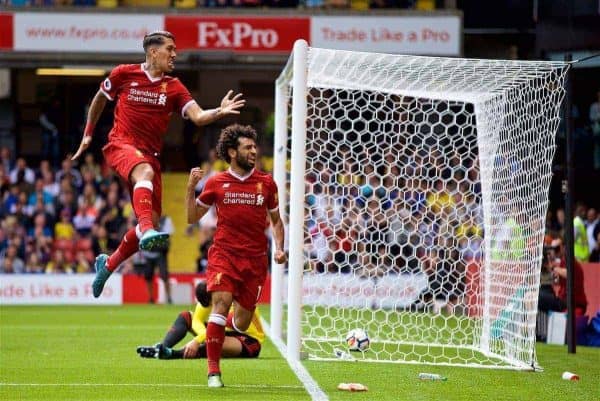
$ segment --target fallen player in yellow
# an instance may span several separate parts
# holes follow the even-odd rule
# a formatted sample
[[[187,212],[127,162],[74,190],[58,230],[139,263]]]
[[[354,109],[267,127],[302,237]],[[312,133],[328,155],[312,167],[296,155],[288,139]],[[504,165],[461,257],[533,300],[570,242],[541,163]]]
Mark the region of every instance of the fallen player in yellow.
[[[205,281],[201,281],[196,287],[196,297],[198,302],[194,311],[184,311],[180,313],[165,336],[163,341],[153,346],[137,346],[137,353],[144,358],[173,359],[183,359],[206,358],[206,325],[211,311],[210,298]],[[232,312],[230,311],[227,321],[226,334],[221,357],[257,358],[265,338],[265,334],[260,320],[259,309],[255,309],[251,324],[246,332],[242,333],[235,331],[231,324]],[[181,350],[172,348],[183,339],[188,332],[195,336]]]

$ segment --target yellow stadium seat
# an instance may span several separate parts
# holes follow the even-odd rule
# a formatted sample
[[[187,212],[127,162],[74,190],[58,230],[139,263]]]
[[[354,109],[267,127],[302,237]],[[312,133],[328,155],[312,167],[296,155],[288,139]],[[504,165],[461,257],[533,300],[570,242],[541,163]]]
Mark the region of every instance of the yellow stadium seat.
[[[435,5],[435,0],[417,0],[416,5],[416,9],[419,10],[433,10],[436,8]]]
[[[97,7],[102,8],[116,8],[118,5],[118,0],[97,0]]]
[[[184,8],[186,9],[195,8],[197,4],[196,5],[196,0],[174,0],[174,6],[177,8]]]
[[[122,4],[125,6],[136,7],[170,7],[170,0],[123,0]]]
[[[370,9],[369,8],[369,1],[367,0],[350,0],[350,8],[354,10],[361,10],[361,11]]]

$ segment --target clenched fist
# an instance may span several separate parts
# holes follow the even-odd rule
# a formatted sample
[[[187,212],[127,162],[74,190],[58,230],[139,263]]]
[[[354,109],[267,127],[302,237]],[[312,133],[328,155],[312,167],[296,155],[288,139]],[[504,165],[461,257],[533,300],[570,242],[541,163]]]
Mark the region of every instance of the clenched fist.
[[[204,176],[204,172],[201,168],[197,167],[191,169],[190,174],[188,180],[188,188],[195,188],[198,183]]]

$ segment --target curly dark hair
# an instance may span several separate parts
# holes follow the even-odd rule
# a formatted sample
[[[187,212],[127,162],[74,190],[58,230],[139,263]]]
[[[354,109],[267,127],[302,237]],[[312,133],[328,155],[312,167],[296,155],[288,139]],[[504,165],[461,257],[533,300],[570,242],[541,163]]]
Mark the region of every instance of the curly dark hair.
[[[197,285],[195,291],[197,301],[204,307],[208,307],[210,303],[210,294],[207,289],[207,284],[205,280],[201,280]]]
[[[228,153],[228,149],[237,149],[239,145],[239,138],[242,137],[248,138],[256,141],[257,137],[257,134],[253,127],[249,125],[243,126],[239,124],[234,124],[229,126],[228,126],[222,130],[216,147],[216,151],[219,158],[229,163],[231,162],[231,158]]]
[[[149,33],[144,36],[143,43],[143,48],[146,53],[148,48],[155,45],[160,45],[164,44],[166,38],[170,39],[175,40],[175,38],[173,34],[167,31],[161,31],[156,31]]]

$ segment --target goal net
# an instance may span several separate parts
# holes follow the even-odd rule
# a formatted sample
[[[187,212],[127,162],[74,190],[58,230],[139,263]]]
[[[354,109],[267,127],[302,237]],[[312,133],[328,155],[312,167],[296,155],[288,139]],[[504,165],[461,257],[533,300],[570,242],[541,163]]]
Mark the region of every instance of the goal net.
[[[281,210],[289,230],[290,261],[286,284],[282,285],[274,273],[274,306],[287,302],[288,354],[293,357],[301,350],[312,359],[416,363],[524,369],[536,369],[535,331],[540,270],[552,163],[568,64],[563,63],[439,58],[366,53],[310,48],[300,41],[276,84],[276,122],[275,175],[280,188]],[[346,334],[355,327],[366,330],[371,344],[365,352],[347,352]]]

